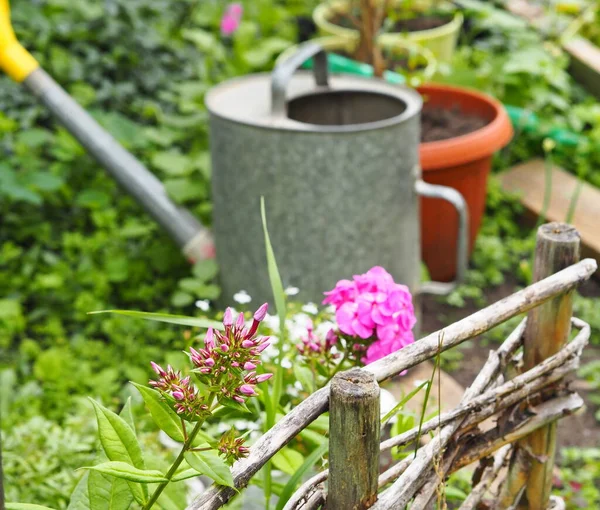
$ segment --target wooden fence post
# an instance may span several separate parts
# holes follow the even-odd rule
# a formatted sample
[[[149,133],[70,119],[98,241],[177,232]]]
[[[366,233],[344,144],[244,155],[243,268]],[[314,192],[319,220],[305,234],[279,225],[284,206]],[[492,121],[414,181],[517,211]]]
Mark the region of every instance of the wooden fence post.
[[[380,390],[375,378],[372,374],[357,369],[353,369],[336,375],[331,383],[329,419],[330,423],[329,468],[329,482],[327,502],[327,508],[331,510],[363,510],[373,505],[377,499],[380,446]]]
[[[571,328],[573,290],[550,300],[529,312],[524,337],[524,370],[529,370],[547,358],[557,353],[568,341]],[[527,462],[516,463],[511,474],[515,476],[518,463],[527,470],[526,476],[516,477],[525,481],[524,492],[518,508],[533,510],[546,510],[549,505],[556,446],[556,421],[528,435],[519,444],[521,460],[527,456]],[[580,237],[575,227],[562,223],[550,223],[538,227],[534,269],[534,281],[538,281],[579,261],[580,255]]]

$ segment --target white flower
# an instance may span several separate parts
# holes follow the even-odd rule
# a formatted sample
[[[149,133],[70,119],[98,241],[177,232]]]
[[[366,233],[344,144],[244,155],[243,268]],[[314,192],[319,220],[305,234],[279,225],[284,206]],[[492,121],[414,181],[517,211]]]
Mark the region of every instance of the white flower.
[[[217,426],[217,430],[219,433],[223,433],[229,431],[231,427],[232,426],[228,423],[224,421],[220,421]]]
[[[297,287],[289,286],[284,291],[284,293],[288,296],[294,296],[298,294],[299,293],[299,289]]]
[[[302,307],[302,311],[303,311],[307,313],[315,315],[318,313],[318,309],[316,305],[314,304],[315,303],[309,302]]]
[[[235,301],[240,304],[245,304],[250,303],[252,299],[248,293],[244,290],[241,290],[233,296],[234,301]]]
[[[287,369],[292,368],[292,364],[290,360],[286,358],[284,358],[281,363],[281,367],[285,368]]]
[[[208,300],[198,300],[195,302],[195,306],[205,312],[209,311],[210,309],[210,305]]]
[[[315,329],[315,334],[320,338],[325,338],[326,334],[332,329],[336,330],[336,323],[335,323],[331,321],[324,321],[320,323],[319,323]]]
[[[263,323],[266,327],[274,332],[279,332],[280,330],[280,324],[279,317],[276,315],[267,314],[263,322]]]

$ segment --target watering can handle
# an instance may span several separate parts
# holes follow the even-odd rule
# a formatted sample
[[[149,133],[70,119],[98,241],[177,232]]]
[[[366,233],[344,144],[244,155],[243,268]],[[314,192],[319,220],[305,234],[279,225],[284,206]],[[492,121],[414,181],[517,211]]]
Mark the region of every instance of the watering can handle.
[[[453,291],[460,282],[462,282],[466,273],[468,260],[468,237],[469,227],[468,208],[463,196],[459,192],[453,188],[445,186],[429,184],[420,179],[416,181],[416,193],[425,197],[442,199],[451,203],[457,211],[459,218],[456,271],[456,279],[451,282],[434,282],[436,281],[425,282],[420,289],[420,293],[440,295],[446,295]]]
[[[313,70],[317,86],[328,87],[328,77],[327,58],[324,49],[320,44],[313,42],[307,42],[300,45],[298,51],[280,64],[276,66],[272,74],[271,85],[272,113],[273,116],[281,117],[287,114],[286,92],[289,81],[302,64],[312,57],[314,57],[314,63]]]

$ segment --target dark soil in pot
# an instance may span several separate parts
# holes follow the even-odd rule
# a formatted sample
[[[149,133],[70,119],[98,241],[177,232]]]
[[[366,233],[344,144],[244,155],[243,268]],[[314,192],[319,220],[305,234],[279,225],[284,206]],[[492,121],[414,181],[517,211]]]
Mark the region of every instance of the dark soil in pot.
[[[421,134],[421,142],[430,142],[444,140],[468,134],[482,128],[489,122],[480,116],[464,114],[458,107],[451,109],[440,108],[429,106],[424,106],[421,116],[422,129]]]
[[[390,57],[389,55],[384,55],[387,65],[387,70],[394,71],[398,69],[402,69],[411,72],[419,71],[426,68],[426,63],[422,62],[417,62],[415,66],[409,57],[404,57],[400,55],[395,55]],[[343,51],[334,51],[334,53],[341,56],[349,59],[356,60],[353,54]]]
[[[389,31],[392,32],[413,32],[433,29],[447,24],[452,20],[452,16],[432,15],[427,16],[423,16],[407,19],[397,20]]]
[[[388,19],[384,23],[384,27],[389,27],[386,32],[414,32],[432,29],[445,25],[452,20],[452,16],[442,15],[425,15],[422,16],[394,21]],[[344,13],[340,13],[333,16],[329,21],[334,24],[344,28],[352,29],[356,29],[356,26],[348,15]]]

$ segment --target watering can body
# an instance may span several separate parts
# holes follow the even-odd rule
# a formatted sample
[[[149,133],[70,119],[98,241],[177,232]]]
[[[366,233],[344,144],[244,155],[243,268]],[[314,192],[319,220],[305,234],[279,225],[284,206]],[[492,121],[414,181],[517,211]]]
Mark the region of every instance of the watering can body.
[[[415,91],[379,80],[348,75],[328,76],[325,58],[315,58],[315,74],[295,71],[308,56],[321,56],[320,50],[309,43],[301,48],[299,53],[276,68],[273,74],[252,75],[221,84],[209,92],[205,101],[210,113],[210,132],[212,167],[213,229],[224,300],[243,288],[258,301],[272,299],[266,264],[266,257],[259,205],[261,195],[265,200],[269,232],[284,286],[298,287],[301,301],[321,301],[324,291],[331,289],[338,281],[365,272],[373,266],[383,266],[397,282],[407,285],[414,294],[423,289],[420,283],[419,192],[433,193],[420,179],[419,152],[421,98]]]

